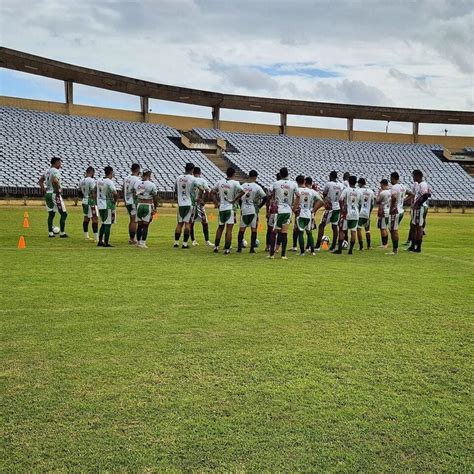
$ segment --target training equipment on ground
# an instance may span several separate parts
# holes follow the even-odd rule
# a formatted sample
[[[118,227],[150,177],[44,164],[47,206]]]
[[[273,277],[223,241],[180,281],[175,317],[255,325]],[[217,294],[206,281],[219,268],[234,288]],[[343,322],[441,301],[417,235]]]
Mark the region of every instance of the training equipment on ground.
[[[245,248],[246,248],[248,244],[246,240],[244,239],[242,242],[242,247]]]
[[[326,235],[324,235],[321,240],[322,243],[326,243],[329,244],[330,242],[330,238]]]
[[[259,247],[260,243],[260,240],[258,239],[256,239],[255,243],[255,247]]]
[[[26,242],[24,236],[20,236],[18,244],[18,249],[25,249],[26,247]]]
[[[342,243],[342,248],[347,249],[349,245],[347,241],[345,239]]]
[[[23,227],[25,228],[29,228],[29,222],[28,217],[24,217],[23,222]]]
[[[59,234],[60,230],[60,228],[56,226],[52,228],[52,230],[54,234]]]

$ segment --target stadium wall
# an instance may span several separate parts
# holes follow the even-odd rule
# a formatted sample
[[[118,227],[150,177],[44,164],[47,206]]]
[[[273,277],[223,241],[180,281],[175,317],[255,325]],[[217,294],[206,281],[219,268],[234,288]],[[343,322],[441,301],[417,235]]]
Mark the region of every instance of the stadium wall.
[[[61,103],[4,96],[0,96],[0,105],[47,112],[134,122],[143,122],[143,115],[139,112],[82,105]],[[212,128],[214,122],[210,119],[149,113],[147,122],[164,124],[180,130],[189,130],[193,128]],[[460,136],[418,135],[418,143],[425,144],[437,144],[442,145],[451,150],[461,149],[465,147],[474,147],[474,137]],[[305,127],[287,126],[287,135],[314,138],[327,138],[349,140],[348,130],[325,129]],[[385,142],[394,143],[414,143],[413,134],[385,133],[353,130],[353,141]],[[223,131],[268,134],[279,134],[279,126],[275,125],[228,121],[220,120],[220,127]]]

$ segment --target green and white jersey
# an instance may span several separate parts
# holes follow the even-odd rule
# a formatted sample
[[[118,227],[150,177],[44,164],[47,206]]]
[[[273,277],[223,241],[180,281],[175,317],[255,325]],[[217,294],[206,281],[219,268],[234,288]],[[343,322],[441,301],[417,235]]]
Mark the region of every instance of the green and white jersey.
[[[379,208],[378,211],[378,216],[381,217],[389,217],[390,204],[391,196],[391,191],[388,189],[384,190],[381,190],[378,195],[377,200]]]
[[[294,181],[286,179],[283,179],[276,182],[272,185],[272,190],[275,194],[275,199],[278,205],[278,213],[283,214],[292,213],[292,207],[295,197],[299,196],[298,184]]]
[[[123,188],[125,205],[134,205],[135,201],[134,191],[136,186],[141,182],[141,178],[139,176],[129,175],[124,179]]]
[[[348,187],[343,190],[340,200],[342,202],[343,208],[345,212],[345,220],[359,220],[359,210],[361,201],[361,197],[360,190],[352,187]]]
[[[361,200],[359,213],[359,217],[362,218],[369,219],[374,205],[375,198],[375,194],[373,190],[364,186],[365,187],[359,188],[359,191]]]
[[[115,209],[115,204],[113,196],[113,193],[116,192],[116,187],[112,180],[108,178],[101,178],[97,180],[97,204],[99,210]]]
[[[224,178],[217,182],[213,189],[218,193],[219,199],[219,211],[233,210],[235,205],[232,202],[243,189],[239,182],[231,179]]]
[[[263,198],[267,195],[260,186],[254,182],[249,183],[244,183],[242,186],[243,191],[245,191],[245,195],[242,197],[241,212],[242,215],[247,215],[258,214],[260,204]]]
[[[93,193],[96,186],[96,180],[91,177],[84,177],[79,184],[79,188],[83,196],[82,200],[82,204],[87,205],[97,205],[93,197]]]
[[[340,204],[339,202],[340,196],[344,187],[342,183],[339,183],[334,181],[330,181],[326,183],[326,184],[323,190],[323,195],[330,201],[332,210],[340,210]]]
[[[196,189],[200,187],[198,179],[191,175],[187,174],[178,176],[175,184],[179,207],[188,206],[194,206],[195,201]]]
[[[314,205],[318,200],[322,200],[321,196],[317,192],[310,188],[298,188],[300,196],[299,217],[303,218],[307,218],[311,219]]]
[[[157,195],[157,189],[156,185],[152,182],[148,180],[144,181],[140,181],[135,187],[138,203],[142,200],[146,200],[153,199],[153,197]]]
[[[426,194],[430,194],[431,193],[431,189],[430,188],[425,180],[424,180],[419,183],[415,182],[413,188],[412,186],[412,191],[413,191],[415,195],[414,197],[413,204],[419,200],[420,198]],[[426,200],[422,205],[421,207],[428,207],[428,200]]]
[[[406,189],[404,185],[400,183],[396,183],[398,184],[393,185],[391,191],[391,200],[394,196],[396,200],[397,213],[400,214],[404,212],[404,208],[403,206],[406,194]]]
[[[46,193],[53,193],[56,191],[55,190],[52,183],[54,177],[55,178],[57,179],[59,185],[59,189],[61,189],[61,174],[59,169],[52,167],[47,171],[44,173],[45,181]]]
[[[196,186],[194,190],[193,201],[195,202],[197,197],[198,191],[198,190],[209,191],[210,191],[210,187],[208,183],[204,178],[200,177],[195,177],[196,181]]]

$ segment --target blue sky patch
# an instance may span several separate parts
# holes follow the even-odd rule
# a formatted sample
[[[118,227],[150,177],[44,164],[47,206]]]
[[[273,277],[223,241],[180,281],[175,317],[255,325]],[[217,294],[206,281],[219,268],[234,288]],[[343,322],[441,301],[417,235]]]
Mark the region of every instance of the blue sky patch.
[[[255,66],[255,68],[271,76],[294,76],[313,77],[324,78],[339,77],[341,74],[335,71],[315,67],[314,63],[278,63],[266,66]]]

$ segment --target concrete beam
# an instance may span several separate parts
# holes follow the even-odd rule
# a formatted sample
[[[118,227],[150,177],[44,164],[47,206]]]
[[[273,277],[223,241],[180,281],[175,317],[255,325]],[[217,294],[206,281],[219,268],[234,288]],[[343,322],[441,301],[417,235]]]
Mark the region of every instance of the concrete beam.
[[[220,127],[220,106],[216,106],[212,107],[212,112],[213,128],[215,129],[219,129]]]
[[[348,136],[348,140],[352,141],[353,139],[353,129],[354,119],[352,118],[347,118],[347,126]]]
[[[67,80],[64,81],[65,93],[65,100],[66,104],[71,105],[73,104],[73,81]]]
[[[286,135],[287,133],[287,114],[285,113],[280,113],[280,128],[279,133],[283,135]]]
[[[149,98],[146,96],[141,96],[140,99],[140,103],[141,111],[143,118],[143,122],[148,123],[149,121]]]
[[[418,143],[419,129],[419,123],[417,122],[413,122],[413,143]]]

